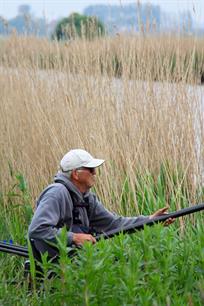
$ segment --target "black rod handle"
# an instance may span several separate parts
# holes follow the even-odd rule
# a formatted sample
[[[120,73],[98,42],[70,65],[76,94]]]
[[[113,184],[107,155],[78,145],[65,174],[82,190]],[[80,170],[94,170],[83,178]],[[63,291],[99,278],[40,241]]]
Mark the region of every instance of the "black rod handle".
[[[19,250],[15,250],[7,248],[1,247],[0,245],[0,252],[3,252],[8,253],[14,255],[23,256],[21,257],[29,258],[28,252],[24,252]]]
[[[17,250],[21,251],[28,252],[28,251],[27,247],[25,247],[17,245],[11,244],[1,241],[0,242],[0,247],[5,248],[11,249],[13,250]]]

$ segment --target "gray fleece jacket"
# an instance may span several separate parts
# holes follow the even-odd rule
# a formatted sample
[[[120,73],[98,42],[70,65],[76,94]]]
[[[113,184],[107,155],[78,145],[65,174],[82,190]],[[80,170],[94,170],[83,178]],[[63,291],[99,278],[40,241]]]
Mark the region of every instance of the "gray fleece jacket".
[[[37,202],[37,206],[28,231],[29,238],[52,240],[56,238],[60,233],[62,227],[66,226],[67,230],[68,230],[67,245],[72,245],[73,233],[72,229],[73,225],[73,216],[72,214],[74,205],[81,203],[88,203],[89,207],[89,217],[87,214],[87,209],[84,207],[78,207],[81,224],[87,227],[92,227],[99,232],[106,232],[110,230],[123,228],[128,225],[134,225],[144,219],[149,218],[144,216],[134,217],[122,217],[108,211],[99,200],[95,194],[89,191],[83,195],[75,186],[63,173],[60,172],[55,176],[54,183],[50,185],[41,193]],[[66,187],[62,184],[55,181],[59,180],[63,181]]]

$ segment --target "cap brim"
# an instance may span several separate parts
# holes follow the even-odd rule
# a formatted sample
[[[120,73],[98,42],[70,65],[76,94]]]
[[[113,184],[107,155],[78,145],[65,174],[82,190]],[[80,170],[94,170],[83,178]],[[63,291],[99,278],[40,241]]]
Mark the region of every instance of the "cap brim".
[[[101,159],[94,159],[85,165],[83,166],[89,168],[94,168],[98,167],[103,164],[105,160]]]

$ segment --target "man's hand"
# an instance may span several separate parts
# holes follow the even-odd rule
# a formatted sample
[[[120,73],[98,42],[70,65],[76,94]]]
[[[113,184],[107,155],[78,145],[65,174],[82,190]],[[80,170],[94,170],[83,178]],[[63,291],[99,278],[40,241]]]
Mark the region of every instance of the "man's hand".
[[[90,243],[94,244],[96,243],[96,239],[93,236],[89,234],[79,233],[74,233],[73,236],[73,241],[76,245],[80,246],[84,244],[87,241],[92,242]]]
[[[164,207],[158,210],[154,213],[151,215],[150,215],[149,219],[152,219],[158,216],[165,215],[167,212],[169,208],[167,205],[166,207]],[[171,224],[176,220],[172,218],[170,218],[168,219],[164,222],[164,226],[167,226]]]

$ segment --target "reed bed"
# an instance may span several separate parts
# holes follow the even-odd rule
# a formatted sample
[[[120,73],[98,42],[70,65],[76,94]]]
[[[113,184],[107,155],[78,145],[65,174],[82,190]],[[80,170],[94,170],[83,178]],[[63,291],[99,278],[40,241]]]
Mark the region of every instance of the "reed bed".
[[[83,73],[96,76],[103,75],[111,77],[120,77],[143,80],[176,82],[181,81],[199,84],[204,78],[204,54],[203,39],[189,36],[184,37],[174,34],[149,36],[148,34],[139,36],[135,35],[116,35],[116,37],[107,37],[88,41],[85,39],[72,40],[60,43],[56,41],[52,41],[45,39],[39,39],[31,37],[19,37],[14,34],[11,38],[1,41],[0,58],[0,64],[4,66],[17,67],[26,67],[37,69],[55,69],[67,71],[74,73]]]
[[[79,40],[67,43],[52,42],[29,37],[13,37],[1,42],[0,60],[1,64],[0,76],[1,96],[0,113],[1,173],[0,178],[2,189],[9,180],[9,166],[26,176],[34,199],[43,186],[49,182],[56,171],[61,158],[70,148],[83,148],[106,160],[98,178],[97,191],[107,206],[119,211],[124,200],[123,192],[128,190],[126,198],[127,206],[126,213],[140,210],[135,192],[140,185],[141,176],[148,186],[148,175],[152,175],[156,183],[162,167],[165,173],[166,202],[170,201],[172,193],[176,198],[183,185],[188,201],[196,201],[198,187],[202,185],[203,153],[203,122],[202,89],[195,85],[192,68],[195,52],[203,53],[200,41],[192,38],[173,38],[129,37],[105,38],[90,42]],[[172,51],[181,57],[176,63],[175,71],[182,74],[181,81],[172,83],[172,72],[168,65]],[[119,79],[115,77],[115,63],[110,64],[116,52],[123,69]],[[153,82],[152,68],[158,72],[158,82]],[[182,58],[187,58],[188,73],[184,71]],[[186,74],[191,75],[191,85],[185,83]],[[55,54],[54,67],[50,66],[50,56]],[[201,69],[202,59],[199,63]]]

